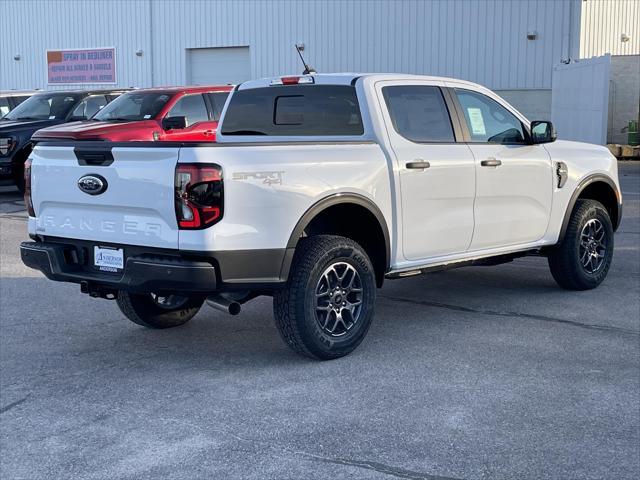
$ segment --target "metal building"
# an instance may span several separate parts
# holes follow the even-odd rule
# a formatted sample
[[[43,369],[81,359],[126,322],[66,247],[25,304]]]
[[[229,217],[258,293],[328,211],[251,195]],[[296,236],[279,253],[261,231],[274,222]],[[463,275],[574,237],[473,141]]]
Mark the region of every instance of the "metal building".
[[[237,0],[105,0],[85,1],[63,0],[5,0],[0,3],[0,18],[21,20],[4,22],[0,43],[0,89],[89,87],[95,84],[61,83],[47,69],[67,49],[112,49],[114,60],[113,85],[138,87],[181,84],[236,83],[252,78],[302,71],[293,44],[303,44],[307,62],[321,72],[347,71],[396,72],[450,76],[476,81],[498,91],[531,118],[550,117],[553,66],[572,59],[606,53],[640,54],[640,0]],[[608,18],[605,29],[601,19]]]

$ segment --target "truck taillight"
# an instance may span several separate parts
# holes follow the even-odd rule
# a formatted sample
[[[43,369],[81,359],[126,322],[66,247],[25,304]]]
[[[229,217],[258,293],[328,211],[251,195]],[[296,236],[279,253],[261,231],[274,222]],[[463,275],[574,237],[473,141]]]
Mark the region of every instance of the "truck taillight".
[[[216,223],[223,217],[223,187],[222,170],[220,166],[213,164],[195,164],[177,164],[175,174],[175,207],[177,223],[180,229],[201,229],[206,228]]]
[[[29,217],[35,217],[35,214],[33,206],[31,190],[31,169],[32,161],[31,159],[27,159],[24,165],[24,198],[25,204],[27,207]]]

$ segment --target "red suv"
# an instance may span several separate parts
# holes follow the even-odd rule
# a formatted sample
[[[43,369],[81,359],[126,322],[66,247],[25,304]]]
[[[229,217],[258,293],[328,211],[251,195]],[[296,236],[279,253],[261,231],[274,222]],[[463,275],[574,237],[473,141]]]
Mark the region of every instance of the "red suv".
[[[226,99],[233,86],[222,86],[174,87],[141,89],[126,93],[104,107],[89,120],[69,123],[39,130],[31,138],[36,141],[53,140],[97,140],[120,141],[215,141],[215,135],[219,118]]]

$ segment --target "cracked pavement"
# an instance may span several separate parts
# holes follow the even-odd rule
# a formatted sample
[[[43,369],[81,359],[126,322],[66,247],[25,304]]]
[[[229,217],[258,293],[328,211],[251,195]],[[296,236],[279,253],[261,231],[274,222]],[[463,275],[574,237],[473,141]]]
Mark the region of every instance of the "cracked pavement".
[[[0,479],[280,479],[321,478],[457,480],[491,478],[633,479],[640,473],[640,162],[619,164],[625,208],[622,225],[616,235],[616,253],[608,279],[596,291],[568,292],[555,287],[544,258],[527,257],[497,267],[472,267],[387,282],[378,293],[376,318],[366,340],[351,356],[324,364],[297,357],[282,344],[273,324],[270,299],[262,298],[247,304],[239,317],[230,317],[206,307],[185,327],[163,331],[149,331],[124,320],[114,302],[81,296],[78,286],[51,282],[20,264],[18,242],[27,239],[24,206],[12,188],[0,187]]]

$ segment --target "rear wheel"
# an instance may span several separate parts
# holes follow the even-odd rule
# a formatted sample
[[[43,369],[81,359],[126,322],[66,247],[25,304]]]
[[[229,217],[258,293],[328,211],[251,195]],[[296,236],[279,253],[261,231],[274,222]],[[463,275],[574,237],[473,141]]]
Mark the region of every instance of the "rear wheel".
[[[161,329],[176,327],[184,324],[197,314],[204,301],[204,297],[192,297],[170,294],[135,294],[124,291],[118,291],[117,303],[121,311],[128,319],[137,324],[148,328]]]
[[[554,278],[562,288],[574,290],[584,290],[596,288],[606,277],[612,261],[614,244],[613,229],[609,214],[602,204],[594,200],[577,200],[564,239],[548,256],[549,267]]]
[[[288,346],[298,353],[321,360],[339,358],[352,352],[363,340],[371,324],[373,317],[376,289],[375,274],[371,261],[360,245],[350,239],[336,236],[321,235],[302,239],[297,248],[286,287],[274,294],[274,313],[279,333]]]

